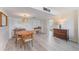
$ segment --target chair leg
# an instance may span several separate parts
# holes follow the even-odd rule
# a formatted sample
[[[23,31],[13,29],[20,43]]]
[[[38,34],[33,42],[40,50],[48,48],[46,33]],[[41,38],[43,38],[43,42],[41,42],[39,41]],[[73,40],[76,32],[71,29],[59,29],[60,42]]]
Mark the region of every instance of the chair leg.
[[[33,46],[33,39],[31,42],[32,48]]]
[[[25,51],[25,49],[26,47],[24,43],[23,47]]]
[[[17,46],[17,38],[15,41],[15,45]]]

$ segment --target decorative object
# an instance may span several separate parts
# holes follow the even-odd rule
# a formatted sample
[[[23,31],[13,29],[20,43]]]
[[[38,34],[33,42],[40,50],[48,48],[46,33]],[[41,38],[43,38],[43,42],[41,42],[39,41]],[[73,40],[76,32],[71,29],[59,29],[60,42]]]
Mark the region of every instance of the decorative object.
[[[63,28],[62,27],[61,23],[60,25],[59,23],[59,29]]]
[[[63,19],[59,19],[58,24],[59,22],[59,29],[62,29],[63,24],[67,21],[66,20],[64,17]]]

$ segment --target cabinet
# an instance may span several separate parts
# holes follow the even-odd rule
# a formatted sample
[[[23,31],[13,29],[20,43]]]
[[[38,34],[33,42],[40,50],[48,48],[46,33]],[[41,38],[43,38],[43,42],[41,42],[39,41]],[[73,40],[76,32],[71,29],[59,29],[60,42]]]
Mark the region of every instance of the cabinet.
[[[55,37],[65,40],[69,40],[69,34],[67,29],[53,29],[53,31],[54,37]]]

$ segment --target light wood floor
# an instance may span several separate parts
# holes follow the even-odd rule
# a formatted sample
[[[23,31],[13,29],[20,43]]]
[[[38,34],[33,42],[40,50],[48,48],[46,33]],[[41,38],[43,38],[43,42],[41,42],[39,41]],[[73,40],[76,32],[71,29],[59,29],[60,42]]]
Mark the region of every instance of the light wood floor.
[[[52,37],[52,35],[46,34],[38,34],[34,36],[36,37],[35,38],[33,46],[33,48],[29,42],[28,46],[26,43],[26,48],[24,49],[19,47],[19,44],[17,47],[15,44],[15,39],[10,39],[7,44],[4,50],[7,51],[79,51],[79,44],[73,42],[67,41],[67,42],[63,40],[56,38]]]

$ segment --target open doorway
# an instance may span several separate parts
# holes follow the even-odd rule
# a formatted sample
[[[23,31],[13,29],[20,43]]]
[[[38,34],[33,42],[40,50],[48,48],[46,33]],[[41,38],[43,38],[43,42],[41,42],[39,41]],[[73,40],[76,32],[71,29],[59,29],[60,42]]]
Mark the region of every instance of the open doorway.
[[[51,19],[52,20],[48,20],[47,29],[48,27],[48,39],[51,39],[53,36],[53,20]]]

